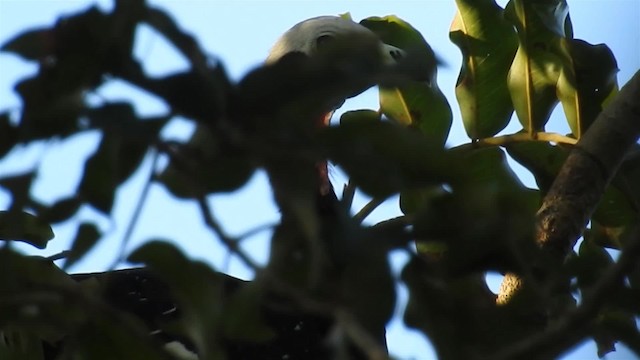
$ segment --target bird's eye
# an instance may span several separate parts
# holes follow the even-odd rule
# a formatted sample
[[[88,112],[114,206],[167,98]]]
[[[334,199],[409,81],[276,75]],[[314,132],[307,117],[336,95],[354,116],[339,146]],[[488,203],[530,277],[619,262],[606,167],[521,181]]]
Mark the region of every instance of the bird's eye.
[[[317,38],[316,39],[316,47],[319,48],[331,42],[334,38],[333,36],[329,35],[322,35]]]
[[[403,56],[402,52],[398,49],[393,49],[389,51],[390,57],[397,61],[401,59]]]

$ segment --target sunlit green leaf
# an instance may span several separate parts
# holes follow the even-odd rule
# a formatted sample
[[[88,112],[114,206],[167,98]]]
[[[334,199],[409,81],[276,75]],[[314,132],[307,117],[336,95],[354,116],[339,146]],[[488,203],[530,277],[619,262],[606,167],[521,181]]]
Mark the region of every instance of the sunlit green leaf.
[[[398,66],[401,70],[404,65],[412,68],[408,75],[411,76],[411,81],[396,88],[380,87],[380,100],[381,112],[389,118],[402,124],[415,126],[431,137],[440,145],[444,145],[450,130],[452,118],[451,110],[447,100],[437,86],[437,61],[435,55],[430,47],[419,32],[409,24],[395,16],[391,15],[384,17],[372,17],[362,20],[361,24],[375,32],[383,42],[405,50],[408,58],[399,60]]]
[[[506,16],[516,27],[519,40],[519,46],[508,75],[508,86],[516,113],[524,129],[530,133],[543,130],[558,100],[556,96],[556,85],[566,58],[561,48],[563,39],[572,37],[569,31],[570,23],[568,12],[568,7],[565,0],[537,0],[533,1],[513,0],[508,4],[505,12]]]
[[[618,71],[617,64],[612,52],[605,44],[593,45],[581,40],[573,39],[564,39],[562,43],[569,55],[570,61],[566,62],[562,69],[557,86],[558,97],[562,103],[564,112],[573,134],[576,138],[580,138],[613,96],[617,93],[618,89],[616,75]]]
[[[477,139],[494,135],[505,127],[509,121],[513,112],[513,107],[507,86],[507,75],[518,46],[517,36],[511,25],[503,19],[503,10],[492,0],[474,1],[464,0],[456,1],[458,9],[450,29],[450,38],[461,50],[463,57],[461,70],[456,87],[456,93],[466,131],[470,138]]]

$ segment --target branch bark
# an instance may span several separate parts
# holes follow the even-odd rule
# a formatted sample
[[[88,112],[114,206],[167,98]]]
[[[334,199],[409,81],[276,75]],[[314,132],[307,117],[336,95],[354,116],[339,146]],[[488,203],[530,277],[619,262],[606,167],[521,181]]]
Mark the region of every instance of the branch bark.
[[[545,259],[545,266],[536,270],[541,275],[539,280],[545,280],[555,266],[561,265],[582,233],[604,192],[630,148],[637,142],[640,135],[640,70],[622,89],[612,103],[599,114],[596,120],[576,145],[560,171],[537,214],[536,223],[536,243],[542,249]],[[524,279],[514,274],[509,273],[505,277],[500,289],[497,300],[497,304],[505,304],[526,285]]]

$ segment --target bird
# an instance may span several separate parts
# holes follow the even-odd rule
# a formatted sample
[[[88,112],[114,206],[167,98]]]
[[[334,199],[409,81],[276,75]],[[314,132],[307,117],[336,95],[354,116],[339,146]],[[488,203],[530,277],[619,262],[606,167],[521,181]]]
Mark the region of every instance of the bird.
[[[182,358],[197,359],[198,349],[187,340],[164,332],[161,325],[178,317],[181,313],[166,284],[150,270],[145,268],[132,268],[99,273],[73,274],[72,278],[78,282],[97,281],[101,284],[104,301],[117,309],[133,315],[146,325],[152,338],[163,344],[168,351],[179,352]],[[368,50],[365,55],[384,65],[396,63],[403,55],[403,50],[382,42],[371,30],[349,19],[338,16],[319,16],[299,22],[283,34],[274,44],[264,62],[264,67],[276,66],[287,58],[299,54],[310,58],[319,57],[330,62],[332,56],[341,61],[351,56],[350,51]],[[225,339],[224,347],[228,359],[234,360],[257,359],[326,359],[331,357],[326,341],[332,326],[332,318],[301,312],[282,311],[283,299],[278,295],[267,295],[268,303],[279,303],[279,306],[263,305],[262,312],[266,325],[275,330],[275,339],[266,343],[256,344]],[[316,164],[317,194],[316,212],[323,217],[335,216],[335,208],[338,201],[330,181],[327,161],[322,160]],[[348,96],[356,95],[351,93],[324,107],[313,124],[319,129],[329,126],[333,113]],[[220,273],[226,294],[232,295],[252,283]],[[60,343],[45,346],[45,360],[54,360],[64,348],[64,337]],[[354,358],[366,358],[363,354],[356,351]],[[369,44],[363,48],[357,44]],[[355,56],[364,55],[358,52]]]
[[[322,56],[323,51],[327,51],[330,61],[336,61],[336,57],[352,59],[361,56],[383,65],[394,65],[406,55],[403,49],[382,42],[376,34],[366,27],[346,17],[325,15],[311,18],[298,23],[285,32],[273,45],[265,61],[267,65],[274,64],[286,56],[295,53],[301,53],[308,56]],[[317,168],[319,183],[319,203],[332,202],[335,196],[330,182],[327,161],[317,163]],[[328,126],[334,112],[342,103],[346,99],[339,99],[338,103],[334,104],[315,120],[315,124],[320,128]],[[372,46],[362,46],[363,42]],[[358,52],[364,50],[364,55]]]

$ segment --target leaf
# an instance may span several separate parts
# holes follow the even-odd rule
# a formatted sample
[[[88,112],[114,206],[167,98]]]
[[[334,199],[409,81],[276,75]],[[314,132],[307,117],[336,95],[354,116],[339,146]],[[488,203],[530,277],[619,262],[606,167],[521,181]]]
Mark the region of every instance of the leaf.
[[[0,240],[8,241],[12,240],[25,242],[40,249],[45,248],[49,240],[53,239],[54,235],[53,231],[48,223],[33,215],[25,212],[9,211],[0,211]]]
[[[461,70],[456,86],[456,95],[467,134],[472,140],[492,136],[505,128],[509,121],[513,112],[513,107],[507,85],[507,78],[509,67],[513,60],[518,46],[517,36],[512,26],[503,17],[503,10],[492,0],[473,1],[467,0],[457,0],[457,12],[451,25],[450,40],[460,48],[463,58]]]
[[[92,249],[101,237],[102,234],[95,224],[88,223],[84,223],[80,224],[75,238],[72,243],[72,246],[64,264],[64,270],[68,269],[85,255],[88,251]]]
[[[129,104],[108,104],[100,108],[89,110],[86,116],[97,126],[104,127],[103,136],[99,146],[95,153],[87,160],[79,187],[79,193],[84,200],[103,213],[108,214],[113,206],[115,192],[118,186],[127,179],[137,170],[148,151],[150,145],[155,143],[159,132],[169,119],[165,117],[143,120],[137,118]]]
[[[381,119],[380,113],[376,111],[372,110],[355,110],[351,111],[348,111],[342,114],[340,118],[340,124],[351,123],[368,123],[379,122]]]
[[[569,153],[569,149],[565,147],[544,142],[538,142],[531,141],[527,142],[515,143],[506,146],[509,155],[521,165],[528,169],[533,175],[540,190],[544,193],[546,193],[555,179],[558,172],[565,161]]]
[[[557,85],[558,96],[563,106],[566,118],[574,136],[579,139],[610,100],[617,94],[618,90],[616,75],[618,71],[616,60],[612,52],[605,44],[593,45],[581,40],[573,39],[564,39],[562,44],[570,59],[563,66]]]
[[[402,124],[417,127],[439,144],[444,146],[450,130],[452,119],[452,114],[449,104],[437,85],[437,61],[435,55],[430,47],[419,32],[409,24],[395,16],[388,16],[384,17],[371,17],[363,20],[359,23],[377,34],[383,42],[401,48],[407,52],[407,58],[399,61],[398,68],[407,70],[412,79],[405,84],[394,88],[380,86],[380,111],[389,118]]]
[[[164,99],[174,111],[204,124],[212,124],[217,123],[219,119],[226,115],[229,99],[233,94],[233,90],[223,66],[206,67],[204,72],[189,71],[174,74],[158,79],[147,80],[145,84],[147,89]]]
[[[30,192],[31,186],[36,175],[36,171],[31,171],[22,174],[10,176],[11,177],[0,178],[0,187],[4,188],[11,193],[12,201],[11,208],[21,210],[30,203]]]
[[[246,183],[253,173],[256,165],[246,150],[221,139],[212,133],[210,129],[203,125],[198,125],[194,133],[187,143],[172,146],[170,155],[171,159],[169,164],[157,178],[174,195],[181,198],[197,198],[211,193],[234,190]]]
[[[71,197],[59,200],[51,206],[44,209],[38,212],[39,217],[48,223],[53,224],[63,222],[69,219],[76,214],[83,202],[77,197]]]
[[[54,50],[53,46],[54,42],[54,32],[49,28],[39,28],[41,29],[30,30],[22,33],[9,40],[0,47],[0,51],[9,52],[16,54],[26,60],[37,61],[43,60],[49,56],[53,55]]]
[[[414,229],[419,249],[424,248],[428,252],[420,251],[421,255],[442,257],[442,267],[454,275],[465,275],[471,272],[491,270],[506,271],[521,271],[528,258],[536,255],[531,239],[533,219],[540,203],[539,193],[523,186],[507,164],[504,153],[499,148],[485,148],[465,152],[463,160],[468,173],[466,181],[452,186],[450,191],[430,196],[415,215]]]
[[[63,137],[68,136],[80,130],[78,123],[78,117],[84,107],[84,89],[74,88],[71,83],[72,76],[69,71],[79,71],[74,69],[60,69],[60,70],[42,72],[39,76],[26,79],[18,83],[15,88],[22,100],[23,106],[20,121],[20,141],[28,141],[54,137]]]
[[[543,130],[553,109],[558,101],[556,95],[556,86],[566,57],[561,48],[563,39],[572,37],[570,30],[570,20],[568,14],[568,7],[565,0],[537,0],[533,1],[513,0],[507,6],[505,13],[507,18],[516,26],[519,40],[519,46],[508,75],[508,86],[516,113],[524,129],[531,134]]]
[[[400,202],[399,206],[404,215],[408,215],[416,213],[421,207],[425,202],[436,196],[442,195],[445,191],[442,186],[431,186],[423,188],[406,190],[402,191],[400,195]]]
[[[327,128],[318,136],[332,161],[341,166],[361,189],[371,196],[383,198],[406,188],[423,186],[453,180],[462,169],[456,167],[455,157],[446,153],[437,145],[418,131],[387,122],[364,123],[346,123],[336,127]]]
[[[96,209],[106,214],[110,214],[114,201],[114,196],[118,183],[118,178],[117,167],[119,159],[126,154],[119,152],[122,148],[122,140],[119,136],[104,134],[100,144],[96,151],[87,161],[84,168],[84,172],[78,190],[79,194],[83,200],[87,202]]]
[[[613,264],[613,260],[611,256],[604,248],[595,244],[587,235],[580,245],[578,254],[577,271],[577,278],[578,284],[584,295],[589,292],[596,283]]]
[[[11,116],[9,112],[0,113],[0,158],[4,157],[14,146],[18,141],[19,133],[16,127],[12,124],[11,120]]]

